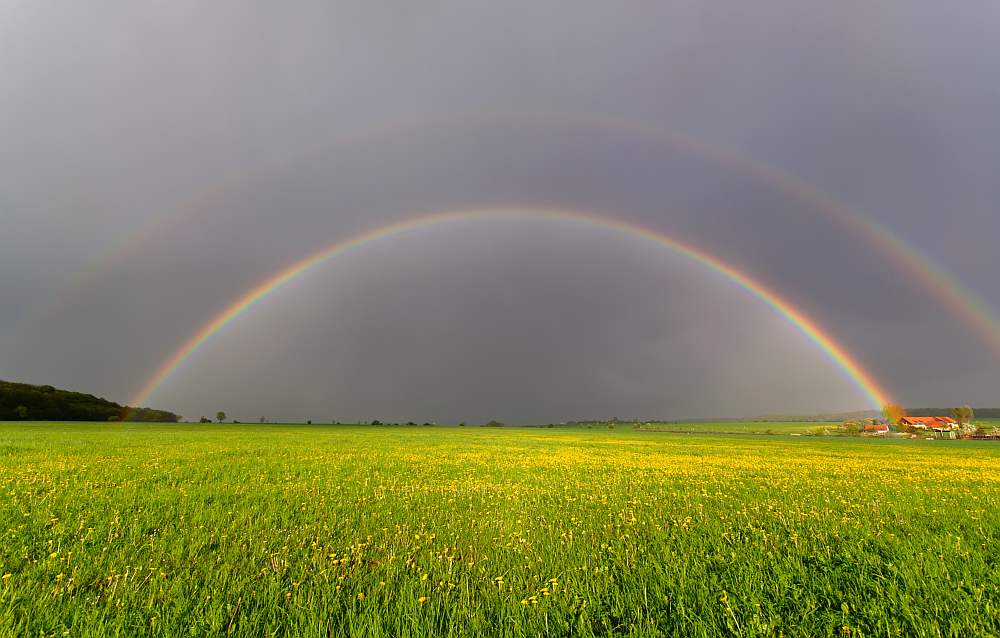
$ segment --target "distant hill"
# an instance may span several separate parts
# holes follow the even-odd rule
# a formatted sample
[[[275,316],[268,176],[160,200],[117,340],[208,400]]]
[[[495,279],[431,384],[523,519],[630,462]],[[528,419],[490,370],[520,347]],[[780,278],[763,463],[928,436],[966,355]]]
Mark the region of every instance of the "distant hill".
[[[875,410],[858,411],[837,413],[821,413],[810,415],[792,415],[770,414],[753,417],[707,418],[681,420],[673,421],[677,423],[721,423],[744,422],[838,422],[850,419],[861,420],[859,419],[882,418],[882,414]],[[950,416],[952,408],[906,408],[907,416],[929,417],[934,416]],[[975,418],[990,419],[1000,419],[1000,408],[973,408]]]
[[[907,416],[921,417],[944,416],[951,416],[952,408],[907,408]],[[1000,417],[1000,408],[973,408],[974,418],[996,419]]]
[[[40,386],[21,383],[8,382],[0,380],[0,421],[23,420],[84,421],[110,421],[178,422],[179,418],[175,413],[147,408],[133,408],[87,394],[60,390],[48,385]]]
[[[746,422],[837,422],[849,419],[860,419],[879,418],[881,414],[874,410],[859,411],[836,413],[821,413],[810,415],[794,415],[770,414],[751,417],[705,418],[672,421],[678,423],[723,423]]]

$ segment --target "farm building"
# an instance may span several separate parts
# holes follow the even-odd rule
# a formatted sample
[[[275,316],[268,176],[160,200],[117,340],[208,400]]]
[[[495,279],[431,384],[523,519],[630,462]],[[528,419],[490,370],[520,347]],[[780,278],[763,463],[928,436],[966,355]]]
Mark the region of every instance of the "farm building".
[[[908,425],[917,428],[925,429],[944,428],[949,429],[957,425],[957,422],[949,417],[903,417],[900,422],[901,425]]]
[[[889,433],[889,427],[884,424],[875,424],[873,425],[866,425],[864,429],[865,434],[872,435],[883,435]]]

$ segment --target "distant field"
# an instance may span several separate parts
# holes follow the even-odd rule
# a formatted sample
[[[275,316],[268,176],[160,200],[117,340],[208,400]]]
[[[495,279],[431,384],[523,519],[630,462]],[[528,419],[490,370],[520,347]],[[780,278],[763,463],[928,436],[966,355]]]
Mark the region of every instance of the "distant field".
[[[987,442],[691,435],[577,429],[0,423],[0,530],[0,636],[70,635],[409,636],[997,636],[1000,632],[1000,444]]]
[[[630,422],[620,422],[611,427],[606,423],[561,424],[555,427],[559,429],[584,430],[631,430],[681,432],[748,434],[790,434],[794,433],[803,434],[818,427],[840,428],[842,422],[720,422],[698,423],[644,422],[637,424]],[[530,427],[547,427],[543,425]]]
[[[655,423],[649,424],[648,429],[675,431],[716,432],[756,434],[762,434],[770,432],[776,434],[804,434],[818,427],[839,428],[842,423],[806,422],[723,422],[721,423]],[[648,427],[643,423],[643,428]]]

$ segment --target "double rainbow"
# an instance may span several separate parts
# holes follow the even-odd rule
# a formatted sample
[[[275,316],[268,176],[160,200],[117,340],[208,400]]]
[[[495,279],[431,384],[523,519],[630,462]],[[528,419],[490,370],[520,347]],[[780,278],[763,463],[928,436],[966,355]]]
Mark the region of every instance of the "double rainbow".
[[[1000,317],[988,306],[937,266],[930,259],[885,228],[817,189],[764,162],[674,131],[602,115],[527,113],[475,113],[448,115],[411,121],[393,122],[355,131],[336,138],[311,143],[270,161],[244,167],[212,181],[188,196],[170,205],[144,225],[131,233],[75,275],[22,323],[24,331],[43,324],[42,316],[56,314],[60,307],[112,269],[137,256],[145,243],[157,237],[170,226],[210,206],[220,199],[280,168],[333,148],[347,149],[365,143],[417,131],[430,131],[463,125],[520,123],[561,127],[574,127],[633,137],[675,147],[748,175],[805,204],[812,210],[840,224],[891,258],[977,332],[996,354],[1000,356]]]

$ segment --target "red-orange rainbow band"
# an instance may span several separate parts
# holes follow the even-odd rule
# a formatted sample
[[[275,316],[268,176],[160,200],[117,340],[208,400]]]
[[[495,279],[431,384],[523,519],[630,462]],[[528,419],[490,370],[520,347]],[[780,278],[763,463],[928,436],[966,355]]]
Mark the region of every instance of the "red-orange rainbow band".
[[[381,239],[416,229],[461,220],[500,218],[520,218],[561,220],[620,232],[646,240],[691,258],[751,293],[783,316],[819,347],[865,395],[875,408],[890,402],[888,394],[856,360],[815,322],[762,284],[713,256],[664,234],[627,222],[584,212],[553,209],[484,209],[431,214],[384,226],[338,242],[283,270],[247,292],[200,329],[163,363],[152,377],[144,384],[130,404],[136,406],[146,405],[162,386],[178,371],[180,367],[215,335],[253,306],[302,274],[348,251]]]

